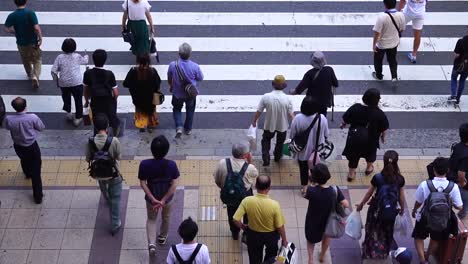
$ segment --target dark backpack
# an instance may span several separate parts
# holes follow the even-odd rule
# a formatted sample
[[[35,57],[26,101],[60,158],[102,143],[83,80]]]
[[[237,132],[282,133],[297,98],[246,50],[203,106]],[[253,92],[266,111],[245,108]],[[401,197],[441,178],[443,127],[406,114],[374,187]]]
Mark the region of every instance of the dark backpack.
[[[233,172],[231,162],[229,158],[226,158],[227,174],[224,184],[221,190],[220,198],[223,203],[229,206],[236,206],[240,204],[242,200],[246,197],[246,191],[245,186],[243,181],[243,177],[249,165],[246,161],[239,172]]]
[[[92,154],[93,152],[92,158],[89,162],[89,166],[88,168],[90,177],[96,180],[108,180],[116,177],[117,175],[116,171],[115,160],[110,154],[109,149],[112,142],[113,137],[108,136],[104,145],[102,149],[99,150],[96,145],[93,137],[89,138],[89,143],[92,149]]]
[[[450,181],[448,186],[441,192],[435,188],[432,180],[426,180],[427,186],[430,191],[429,195],[424,202],[424,205],[422,211],[422,216],[426,221],[426,226],[430,231],[439,232],[444,232],[447,228],[451,217],[452,209],[452,202],[450,197],[450,193],[454,187],[454,183]]]
[[[375,176],[379,186],[379,190],[376,196],[378,208],[378,217],[379,221],[384,222],[393,223],[398,213],[397,205],[399,200],[399,195],[398,186],[396,183],[390,184],[386,184],[383,174],[380,173]]]
[[[176,245],[172,245],[172,250],[179,264],[192,264],[195,260],[196,257],[200,250],[202,246],[202,244],[197,244],[196,248],[195,249],[192,254],[188,260],[183,260],[180,255],[177,249]]]

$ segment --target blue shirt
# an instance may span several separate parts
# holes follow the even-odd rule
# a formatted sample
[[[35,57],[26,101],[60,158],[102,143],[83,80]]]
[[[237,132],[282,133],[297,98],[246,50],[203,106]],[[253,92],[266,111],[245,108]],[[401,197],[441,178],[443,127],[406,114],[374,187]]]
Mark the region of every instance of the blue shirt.
[[[10,131],[14,144],[25,147],[32,145],[36,140],[39,131],[42,131],[45,127],[42,121],[37,115],[21,112],[22,113],[17,113],[7,116],[5,122],[5,128]]]
[[[202,81],[204,77],[202,72],[198,64],[190,60],[185,60],[179,59],[178,64],[181,71],[185,78],[193,84],[198,90],[197,81]],[[178,75],[175,65],[175,60],[169,64],[168,71],[167,76],[168,74],[168,79],[172,85],[172,92],[175,97],[185,99],[187,96],[182,83]]]
[[[21,46],[36,45],[38,44],[38,41],[36,33],[33,27],[38,24],[38,20],[36,15],[34,11],[25,8],[21,8],[16,10],[10,14],[8,16],[5,22],[5,27],[13,27],[15,31],[15,35],[17,40],[17,44]]]
[[[172,181],[178,178],[180,175],[179,171],[175,162],[171,160],[163,159],[159,160],[155,159],[149,159],[141,161],[139,168],[138,174],[138,178],[147,182],[148,187],[153,195],[157,200],[161,200],[168,191],[170,189]],[[151,202],[149,198],[145,194],[145,201]],[[165,202],[170,202],[173,198],[172,196]]]

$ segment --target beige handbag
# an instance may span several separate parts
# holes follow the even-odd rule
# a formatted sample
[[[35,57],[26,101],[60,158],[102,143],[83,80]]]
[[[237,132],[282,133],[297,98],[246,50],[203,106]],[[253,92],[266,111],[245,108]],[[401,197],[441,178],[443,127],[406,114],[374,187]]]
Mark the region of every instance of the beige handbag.
[[[154,93],[153,96],[153,105],[159,105],[163,104],[163,103],[165,99],[165,98],[164,94],[160,93]]]

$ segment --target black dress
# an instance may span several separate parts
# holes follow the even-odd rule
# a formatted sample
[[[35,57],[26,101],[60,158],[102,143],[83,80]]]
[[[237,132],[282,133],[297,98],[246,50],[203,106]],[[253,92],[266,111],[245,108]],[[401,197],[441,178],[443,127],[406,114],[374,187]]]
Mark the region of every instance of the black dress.
[[[151,115],[155,110],[155,105],[153,105],[153,94],[160,91],[160,87],[161,81],[160,77],[158,73],[154,68],[150,67],[144,79],[138,79],[138,75],[137,68],[133,66],[128,73],[123,83],[123,86],[128,88],[131,95],[133,104],[135,105],[136,111],[144,113]]]
[[[305,235],[308,242],[313,243],[317,243],[321,241],[323,237],[325,231],[328,218],[331,212],[332,207],[333,199],[336,199],[336,193],[332,187],[325,188],[318,186],[310,186],[307,190],[305,198],[309,200],[308,207],[306,215],[305,224]],[[345,199],[342,193],[337,186],[338,194],[337,201],[340,202]]]
[[[379,139],[382,133],[389,128],[389,122],[384,112],[377,107],[371,107],[357,103],[350,107],[343,116],[343,120],[345,123],[350,125],[350,129],[358,127],[366,127],[368,124],[369,140],[366,145],[364,145],[358,149],[353,149],[347,139],[346,145],[343,151],[343,155],[349,158],[359,158],[361,157],[366,158],[370,156],[375,156],[378,148],[380,147],[379,143]]]

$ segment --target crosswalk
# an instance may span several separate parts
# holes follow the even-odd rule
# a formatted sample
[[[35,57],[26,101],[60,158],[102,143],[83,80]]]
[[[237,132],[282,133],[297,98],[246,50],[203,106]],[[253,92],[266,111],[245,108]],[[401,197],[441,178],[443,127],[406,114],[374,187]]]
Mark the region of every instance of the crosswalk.
[[[360,101],[362,92],[371,86],[382,90],[382,109],[389,113],[390,122],[395,126],[428,127],[438,119],[444,119],[443,128],[456,127],[468,110],[468,103],[462,102],[458,108],[446,102],[452,65],[452,52],[458,38],[468,33],[468,5],[466,0],[430,1],[417,65],[410,64],[405,57],[413,43],[411,27],[407,27],[399,47],[399,87],[394,87],[390,84],[388,67],[384,68],[384,82],[375,82],[370,75],[373,70],[371,49],[372,41],[372,26],[375,22],[377,13],[382,11],[381,0],[354,1],[318,0],[206,0],[201,2],[193,0],[171,0],[167,1],[151,1],[161,63],[155,66],[163,80],[166,80],[167,64],[177,58],[177,46],[183,42],[190,43],[194,51],[192,59],[200,64],[205,76],[197,102],[196,128],[244,128],[248,124],[262,94],[271,90],[271,79],[277,74],[283,74],[288,81],[289,89],[293,89],[309,68],[308,57],[314,50],[322,50],[335,71],[340,83],[335,100],[336,110],[338,116],[354,103]],[[50,75],[51,65],[58,54],[64,37],[72,37],[76,40],[78,52],[91,51],[98,48],[106,49],[109,53],[107,68],[114,72],[121,88],[118,111],[123,117],[131,118],[134,109],[128,91],[120,85],[135,60],[120,37],[121,9],[121,0],[41,0],[29,3],[30,7],[36,10],[43,32],[43,62],[41,90],[34,91],[27,80],[18,55],[14,37],[5,33],[0,33],[0,92],[7,102],[19,95],[26,97],[29,103],[28,110],[39,114],[51,130],[72,128],[65,122],[57,122],[61,115],[61,103],[60,90],[56,87]],[[170,95],[158,109],[163,119],[159,127],[172,129]],[[12,2],[0,5],[0,24],[4,21],[14,7]],[[294,108],[298,110],[303,96],[293,96]],[[163,81],[163,92],[169,95],[167,83]]]

